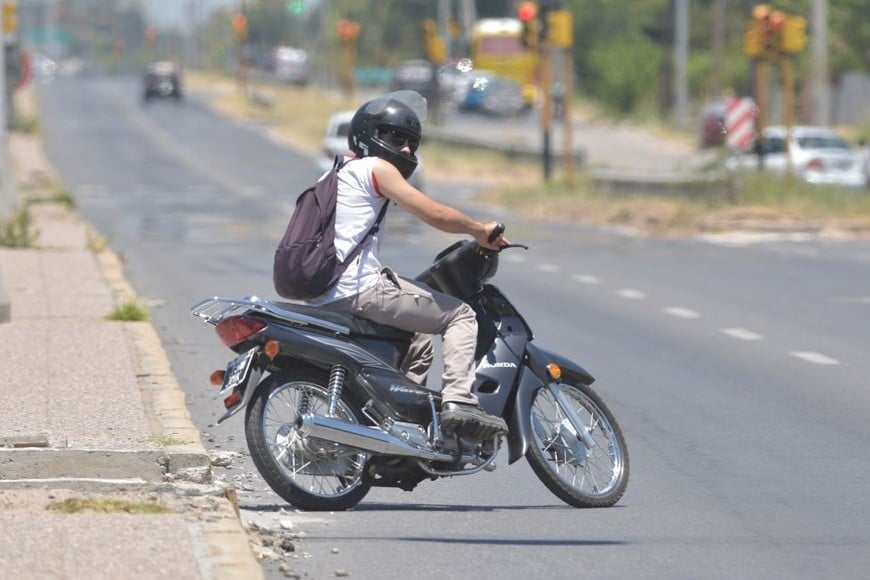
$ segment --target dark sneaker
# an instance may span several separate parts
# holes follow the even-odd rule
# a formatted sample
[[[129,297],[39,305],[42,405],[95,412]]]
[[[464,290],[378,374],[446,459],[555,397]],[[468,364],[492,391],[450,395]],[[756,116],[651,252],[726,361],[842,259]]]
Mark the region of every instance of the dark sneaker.
[[[443,429],[447,431],[455,431],[460,430],[478,439],[488,439],[498,434],[507,433],[508,429],[505,421],[500,417],[490,415],[477,405],[454,402],[445,402],[442,407],[439,417]]]

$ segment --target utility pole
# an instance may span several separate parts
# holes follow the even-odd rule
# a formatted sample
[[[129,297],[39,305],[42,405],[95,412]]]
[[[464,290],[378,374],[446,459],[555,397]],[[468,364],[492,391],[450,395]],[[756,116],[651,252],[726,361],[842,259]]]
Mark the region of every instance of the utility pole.
[[[727,0],[714,0],[713,13],[713,19],[711,35],[711,70],[708,97],[718,98],[722,91],[722,59],[725,36],[726,8]]]
[[[675,29],[674,48],[674,91],[675,95],[674,112],[675,125],[680,129],[685,129],[687,121],[688,97],[687,65],[688,55],[688,0],[675,0],[674,7]]]
[[[814,124],[826,126],[830,124],[829,86],[827,39],[827,0],[813,0],[812,4],[811,25],[811,52],[812,58],[811,79],[813,109],[812,113]]]
[[[0,218],[9,218],[14,214],[17,207],[11,174],[11,165],[8,153],[7,121],[8,117],[6,98],[6,43],[5,0],[0,0]]]

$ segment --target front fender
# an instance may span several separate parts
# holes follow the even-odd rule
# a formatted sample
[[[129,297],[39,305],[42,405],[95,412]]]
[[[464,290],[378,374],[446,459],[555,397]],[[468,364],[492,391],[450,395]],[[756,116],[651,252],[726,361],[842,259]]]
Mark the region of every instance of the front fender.
[[[531,417],[531,406],[536,392],[550,380],[546,371],[546,365],[552,362],[558,364],[562,371],[562,382],[570,384],[581,384],[590,385],[595,379],[579,365],[560,355],[528,343],[524,360],[525,364],[522,368],[509,417],[508,451],[510,464],[525,456],[532,436]]]

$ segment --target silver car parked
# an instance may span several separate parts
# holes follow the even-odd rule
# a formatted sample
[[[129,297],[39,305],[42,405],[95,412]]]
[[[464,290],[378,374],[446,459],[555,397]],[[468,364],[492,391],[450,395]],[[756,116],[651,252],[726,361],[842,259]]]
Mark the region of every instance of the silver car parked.
[[[763,130],[762,150],[765,170],[783,174],[787,171],[810,183],[838,185],[849,187],[862,188],[870,187],[870,181],[862,154],[833,130],[817,126],[794,126],[790,132],[783,126],[769,126]],[[759,163],[757,155],[752,149],[729,157],[725,163],[725,168],[730,170],[758,168]]]

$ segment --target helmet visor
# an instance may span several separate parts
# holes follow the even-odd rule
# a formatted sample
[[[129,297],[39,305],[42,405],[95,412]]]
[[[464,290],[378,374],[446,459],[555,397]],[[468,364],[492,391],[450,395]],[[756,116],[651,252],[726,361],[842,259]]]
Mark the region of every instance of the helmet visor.
[[[365,112],[372,115],[377,116],[383,113],[388,109],[390,102],[397,101],[409,107],[415,114],[419,120],[420,124],[424,124],[427,118],[427,100],[419,93],[412,90],[399,90],[382,95],[369,102],[365,107]]]

